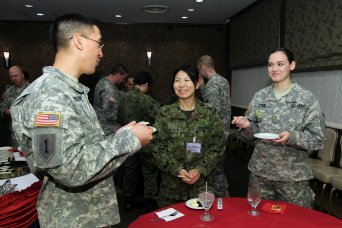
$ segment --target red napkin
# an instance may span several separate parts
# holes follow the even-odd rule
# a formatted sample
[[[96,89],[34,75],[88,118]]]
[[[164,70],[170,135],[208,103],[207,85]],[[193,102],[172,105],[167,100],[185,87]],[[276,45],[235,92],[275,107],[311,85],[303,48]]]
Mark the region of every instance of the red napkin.
[[[284,214],[285,210],[287,206],[286,204],[279,204],[265,203],[261,209],[268,212],[275,213]]]

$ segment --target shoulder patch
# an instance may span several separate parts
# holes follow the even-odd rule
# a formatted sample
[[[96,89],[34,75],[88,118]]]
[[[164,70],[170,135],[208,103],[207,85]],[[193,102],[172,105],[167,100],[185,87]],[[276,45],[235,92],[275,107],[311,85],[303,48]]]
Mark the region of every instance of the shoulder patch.
[[[60,125],[60,119],[61,115],[58,113],[37,113],[35,119],[35,126],[38,127],[59,127]]]

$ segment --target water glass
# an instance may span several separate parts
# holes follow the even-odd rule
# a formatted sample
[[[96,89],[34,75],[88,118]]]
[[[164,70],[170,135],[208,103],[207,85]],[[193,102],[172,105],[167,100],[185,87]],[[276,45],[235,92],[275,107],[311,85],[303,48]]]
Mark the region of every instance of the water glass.
[[[208,186],[204,186],[199,188],[199,199],[205,211],[203,215],[200,217],[202,221],[211,221],[213,220],[213,216],[209,214],[209,210],[211,207],[215,199],[214,190],[214,188]]]

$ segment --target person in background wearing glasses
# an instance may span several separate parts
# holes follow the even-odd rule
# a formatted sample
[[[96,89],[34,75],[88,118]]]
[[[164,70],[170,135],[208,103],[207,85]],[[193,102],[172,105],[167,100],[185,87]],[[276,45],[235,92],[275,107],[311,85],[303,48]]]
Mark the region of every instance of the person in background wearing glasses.
[[[295,69],[296,63],[293,55],[291,51],[285,48],[278,48],[271,51],[268,58],[268,73],[273,83],[255,94],[250,104],[247,116],[234,116],[232,123],[242,129],[241,134],[246,140],[251,141],[255,140],[254,133],[276,133],[280,137],[276,139],[265,139],[257,140],[253,153],[248,166],[252,176],[258,179],[261,188],[262,198],[270,200],[289,202],[303,207],[312,208],[314,200],[314,192],[310,189],[309,180],[313,178],[312,170],[309,164],[308,158],[311,152],[323,148],[325,140],[325,123],[323,113],[315,96],[309,91],[298,84],[291,80],[291,71]]]
[[[100,79],[96,85],[94,95],[94,108],[102,128],[105,133],[105,135],[109,135],[115,133],[121,126],[117,120],[117,116],[118,108],[120,100],[123,95],[120,92],[117,86],[124,81],[127,76],[128,72],[125,66],[121,64],[118,64],[111,68],[111,72],[107,76]]]
[[[41,227],[109,227],[120,222],[120,218],[112,173],[125,159],[139,150],[153,138],[151,129],[142,124],[130,123],[112,135],[105,137],[94,110],[88,100],[87,94],[89,89],[77,81],[82,74],[93,74],[103,56],[100,30],[95,21],[78,14],[68,14],[57,18],[50,28],[50,37],[56,53],[54,64],[43,68],[43,75],[36,79],[13,103],[12,108],[13,127],[18,141],[24,152],[31,171],[35,174],[43,177],[43,184],[38,199],[37,205],[38,217]]]

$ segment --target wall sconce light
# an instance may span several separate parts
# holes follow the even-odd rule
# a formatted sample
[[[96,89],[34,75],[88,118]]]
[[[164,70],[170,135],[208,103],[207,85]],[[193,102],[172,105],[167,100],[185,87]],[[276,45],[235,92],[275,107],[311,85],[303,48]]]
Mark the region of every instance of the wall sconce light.
[[[147,53],[148,65],[151,65],[151,60],[152,52],[150,51],[145,52]]]
[[[10,61],[9,56],[10,58],[10,52],[3,52],[4,56],[5,64],[5,68],[9,68],[10,66]]]

